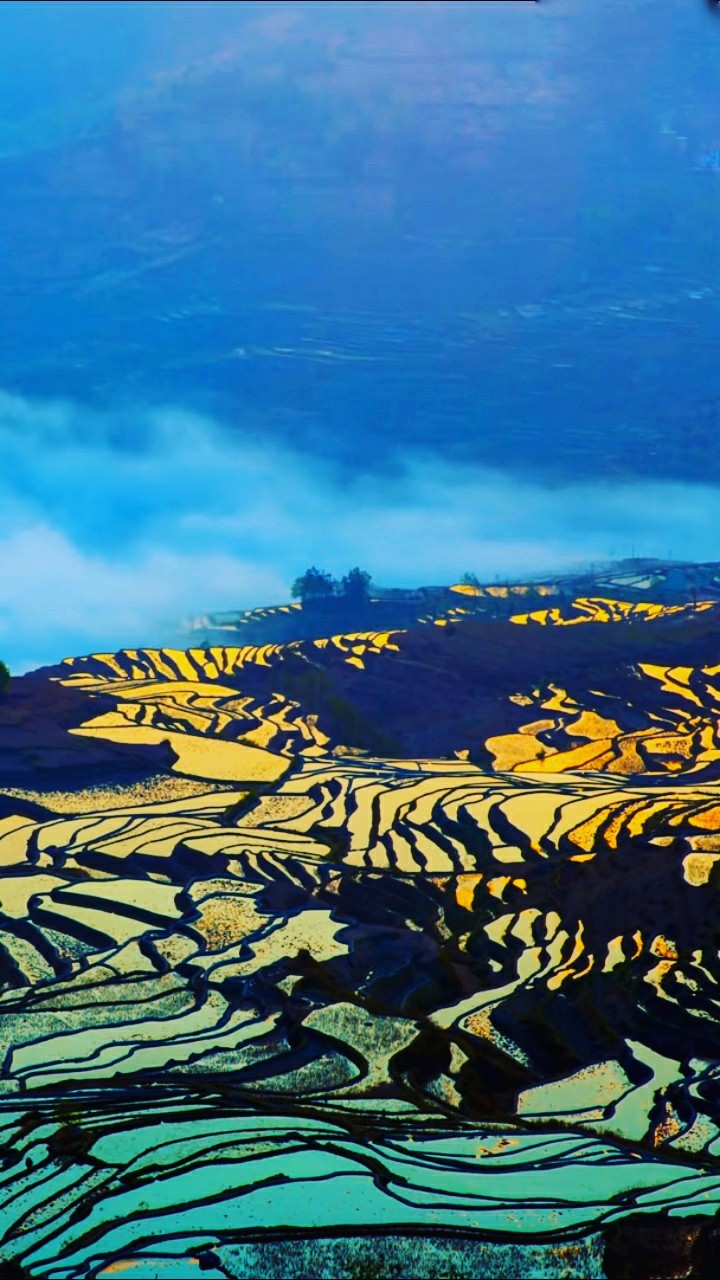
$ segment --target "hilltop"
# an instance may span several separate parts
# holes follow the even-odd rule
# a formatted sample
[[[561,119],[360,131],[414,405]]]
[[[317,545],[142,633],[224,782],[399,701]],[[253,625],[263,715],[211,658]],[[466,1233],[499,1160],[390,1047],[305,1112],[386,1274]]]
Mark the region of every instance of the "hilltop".
[[[241,611],[209,612],[195,616],[182,624],[183,646],[204,647],[210,645],[279,643],[302,639],[313,639],[340,633],[410,627],[440,620],[453,621],[475,616],[489,620],[508,620],[526,614],[533,621],[545,621],[570,603],[591,599],[600,602],[587,610],[579,609],[579,615],[603,620],[602,600],[610,600],[631,605],[669,606],[720,600],[720,562],[695,563],[643,558],[634,558],[565,573],[518,581],[481,582],[473,574],[457,584],[411,588],[371,586],[368,599],[354,600],[329,596]]]

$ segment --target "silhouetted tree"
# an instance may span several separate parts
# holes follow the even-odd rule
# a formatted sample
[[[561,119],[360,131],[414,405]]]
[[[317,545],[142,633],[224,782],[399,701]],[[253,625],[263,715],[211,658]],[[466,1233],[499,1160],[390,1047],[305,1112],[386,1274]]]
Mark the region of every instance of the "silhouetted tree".
[[[291,592],[293,599],[300,599],[303,603],[307,600],[333,596],[336,592],[338,584],[332,576],[311,566],[304,574],[298,577],[292,585]]]
[[[4,662],[0,661],[0,695],[6,692],[10,682],[10,671]]]
[[[349,601],[356,603],[365,603],[369,597],[371,581],[371,574],[356,567],[348,572],[341,580],[341,595]]]
[[[465,572],[460,579],[461,584],[479,589],[481,585],[479,580],[476,574],[472,572]]]

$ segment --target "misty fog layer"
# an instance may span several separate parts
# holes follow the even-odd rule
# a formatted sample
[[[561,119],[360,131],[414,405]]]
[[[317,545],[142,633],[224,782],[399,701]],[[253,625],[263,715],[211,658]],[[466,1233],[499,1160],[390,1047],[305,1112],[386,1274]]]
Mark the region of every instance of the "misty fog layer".
[[[0,647],[15,671],[93,649],[178,641],[178,621],[187,613],[258,605],[287,599],[290,581],[311,562],[339,575],[358,562],[380,583],[448,583],[469,569],[485,576],[546,572],[631,553],[720,559],[720,488],[666,480],[615,484],[587,479],[552,487],[477,466],[460,466],[429,455],[396,453],[380,474],[353,473],[267,440],[260,421],[232,436],[217,422],[174,408],[105,415],[68,403],[35,402],[0,395],[0,444],[5,462],[0,479]]]
[[[0,383],[2,399],[2,653],[16,668],[94,646],[158,640],[185,613],[282,599],[294,574],[312,559],[336,572],[359,561],[385,581],[444,580],[468,568],[483,574],[542,570],[616,553],[717,556],[713,486],[720,486],[720,370],[716,339],[720,317],[720,131],[718,101],[720,22],[703,0],[542,0],[539,4],[432,2],[284,3],[44,3],[0,5],[0,32],[6,70],[0,92]]]

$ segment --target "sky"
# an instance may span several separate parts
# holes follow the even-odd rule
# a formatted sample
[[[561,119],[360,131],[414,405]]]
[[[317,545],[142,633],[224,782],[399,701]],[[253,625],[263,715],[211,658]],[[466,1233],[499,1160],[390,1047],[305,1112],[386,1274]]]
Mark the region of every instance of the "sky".
[[[384,585],[452,581],[464,572],[521,576],[631,553],[720,559],[720,360],[720,14],[703,0],[542,0],[538,3],[366,0],[278,3],[6,1],[0,8],[0,448],[0,655],[16,672],[90,650],[168,642],[185,614],[278,602],[310,562],[337,574],[358,563]]]

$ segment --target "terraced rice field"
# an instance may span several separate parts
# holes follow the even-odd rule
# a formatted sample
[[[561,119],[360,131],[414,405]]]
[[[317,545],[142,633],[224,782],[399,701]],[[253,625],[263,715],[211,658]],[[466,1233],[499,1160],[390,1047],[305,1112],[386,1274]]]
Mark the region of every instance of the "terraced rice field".
[[[453,672],[471,696],[491,658],[495,634],[462,622],[411,631],[364,633],[281,646],[142,651],[75,659],[24,679],[3,710],[0,749],[16,765],[0,807],[0,1105],[4,1158],[0,1179],[0,1253],[9,1275],[61,1278],[259,1274],[280,1264],[271,1249],[292,1235],[297,1266],[306,1240],[323,1235],[324,1266],[361,1270],[368,1240],[401,1268],[404,1242],[423,1239],[418,1274],[433,1274],[441,1244],[459,1274],[477,1274],[488,1249],[519,1249],[553,1275],[603,1274],[602,1231],[637,1211],[711,1217],[720,1209],[719,931],[715,906],[720,860],[720,803],[717,664],[657,662],[670,619],[654,615],[631,632],[637,658],[614,684],[588,658],[543,683],[513,662],[514,680],[481,695],[472,751],[453,713],[453,748],[437,755],[377,754],[353,739],[376,730],[375,697],[385,698],[385,727],[407,746],[417,715],[435,716],[440,675],[451,698]],[[31,732],[51,693],[60,700],[54,737]],[[536,629],[504,623],[503,635],[594,633],[546,622]],[[32,755],[32,787],[21,773]]]

